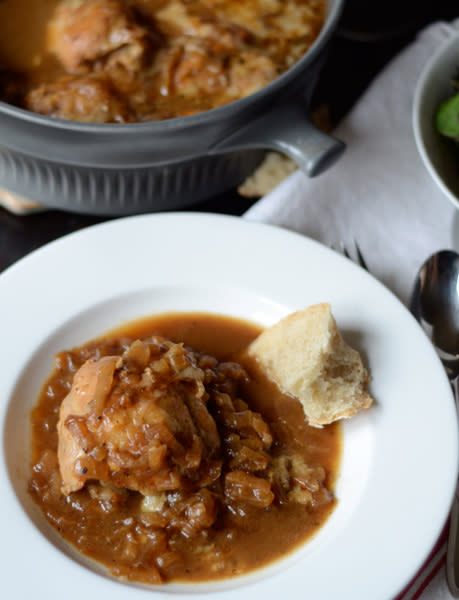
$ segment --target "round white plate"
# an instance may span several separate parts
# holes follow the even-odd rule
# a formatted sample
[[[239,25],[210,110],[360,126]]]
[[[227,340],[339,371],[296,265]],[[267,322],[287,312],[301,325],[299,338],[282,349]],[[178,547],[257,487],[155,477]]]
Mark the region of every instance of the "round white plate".
[[[340,255],[302,236],[270,226],[251,223],[238,218],[203,214],[173,213],[126,218],[95,226],[61,239],[27,256],[0,276],[0,319],[1,343],[0,412],[3,450],[0,471],[0,562],[3,566],[0,587],[7,597],[79,600],[83,597],[133,600],[144,598],[193,598],[206,591],[213,600],[274,599],[299,595],[316,599],[390,600],[410,580],[432,548],[447,517],[454,491],[458,458],[457,420],[449,383],[434,350],[408,311],[375,279]],[[29,414],[57,351],[80,344],[129,319],[162,311],[209,311],[243,317],[267,326],[293,310],[328,300],[344,337],[361,352],[372,373],[371,391],[377,402],[371,409],[344,423],[344,454],[337,489],[338,507],[315,538],[295,553],[272,566],[249,576],[214,584],[164,586],[153,591],[115,581],[70,552],[44,520],[26,492],[29,473]]]

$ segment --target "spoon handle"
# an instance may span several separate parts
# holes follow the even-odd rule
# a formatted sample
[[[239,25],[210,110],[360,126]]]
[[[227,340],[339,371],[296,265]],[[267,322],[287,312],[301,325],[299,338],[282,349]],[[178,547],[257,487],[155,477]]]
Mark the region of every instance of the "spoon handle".
[[[450,525],[447,549],[446,568],[446,575],[449,588],[455,598],[459,598],[459,483],[455,493],[450,519]],[[452,381],[452,385],[457,409],[459,415],[459,376]]]

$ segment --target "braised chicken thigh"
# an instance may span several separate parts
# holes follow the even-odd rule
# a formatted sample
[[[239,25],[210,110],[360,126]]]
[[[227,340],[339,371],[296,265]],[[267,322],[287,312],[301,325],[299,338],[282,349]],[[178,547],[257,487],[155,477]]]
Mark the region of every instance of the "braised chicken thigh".
[[[130,7],[117,0],[66,0],[56,8],[55,16],[48,28],[48,36],[49,50],[56,55],[62,64],[70,73],[87,72],[103,65],[120,65],[130,71],[137,71],[141,68],[150,47],[154,41],[154,34],[138,23]]]
[[[39,86],[31,90],[25,97],[25,104],[29,110],[56,118],[94,123],[123,123],[135,121],[134,114],[126,100],[122,98],[110,80],[102,74],[97,76],[88,75],[64,77],[55,82]]]

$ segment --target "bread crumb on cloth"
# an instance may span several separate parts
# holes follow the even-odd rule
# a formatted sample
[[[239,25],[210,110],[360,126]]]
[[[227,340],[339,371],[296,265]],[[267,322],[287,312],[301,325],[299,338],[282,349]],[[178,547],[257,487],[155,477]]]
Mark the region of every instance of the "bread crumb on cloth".
[[[28,199],[0,188],[0,207],[2,207],[14,214],[19,215],[25,215],[45,210],[47,210],[47,208],[37,202]]]

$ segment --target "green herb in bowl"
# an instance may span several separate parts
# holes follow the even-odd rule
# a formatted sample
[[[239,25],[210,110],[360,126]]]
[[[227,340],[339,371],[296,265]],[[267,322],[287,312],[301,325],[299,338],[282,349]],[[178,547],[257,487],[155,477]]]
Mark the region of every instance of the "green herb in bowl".
[[[438,132],[447,137],[459,142],[459,93],[456,94],[440,104],[435,117],[435,125]],[[455,87],[459,88],[459,82],[455,82]]]
[[[412,119],[415,142],[422,160],[428,172],[441,191],[454,205],[459,210],[459,137],[459,30],[443,42],[424,67],[417,82],[414,94]]]

